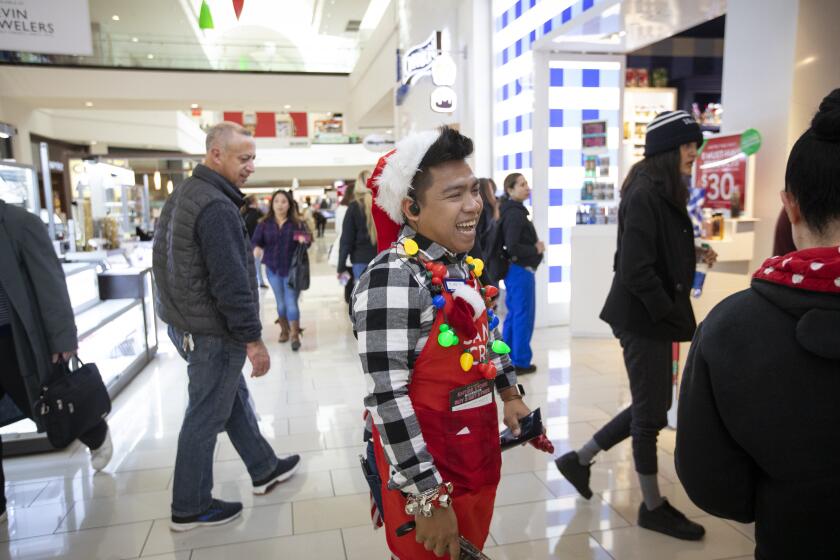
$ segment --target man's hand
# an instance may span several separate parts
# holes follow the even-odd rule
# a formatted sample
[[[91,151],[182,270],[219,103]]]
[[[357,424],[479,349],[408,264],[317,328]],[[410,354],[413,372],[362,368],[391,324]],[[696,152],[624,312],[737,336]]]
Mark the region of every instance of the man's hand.
[[[64,362],[68,362],[77,352],[77,349],[69,352],[55,353],[51,356],[52,363],[58,363],[60,357]]]
[[[270,365],[270,358],[266,347],[261,339],[253,342],[247,343],[246,348],[247,356],[252,365],[252,370],[251,377],[260,377],[264,375],[269,371]]]
[[[522,399],[514,399],[504,403],[503,413],[505,425],[512,430],[513,434],[518,437],[521,433],[519,420],[532,412]]]
[[[437,557],[442,557],[448,552],[450,560],[458,560],[460,553],[460,536],[457,519],[453,507],[447,508],[433,508],[431,517],[425,517],[419,514],[416,517],[416,528],[415,537],[417,542],[424,545],[425,549],[433,552]]]
[[[538,253],[539,254],[543,254],[545,250],[545,246],[544,242],[540,240],[536,242],[535,246]]]

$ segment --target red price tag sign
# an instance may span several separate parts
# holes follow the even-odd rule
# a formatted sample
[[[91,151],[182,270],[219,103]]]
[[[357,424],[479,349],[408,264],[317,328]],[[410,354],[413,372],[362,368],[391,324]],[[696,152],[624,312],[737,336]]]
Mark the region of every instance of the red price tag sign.
[[[743,153],[741,145],[741,134],[711,138],[706,141],[702,151],[695,161],[695,185],[706,190],[704,207],[715,209],[730,209],[732,195],[735,190],[739,191],[741,208],[745,207],[747,167],[747,155]]]

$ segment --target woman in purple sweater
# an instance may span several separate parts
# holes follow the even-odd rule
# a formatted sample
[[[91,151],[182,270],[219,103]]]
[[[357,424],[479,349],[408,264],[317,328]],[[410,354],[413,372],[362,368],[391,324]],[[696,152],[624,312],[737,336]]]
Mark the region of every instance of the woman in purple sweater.
[[[269,213],[260,221],[253,235],[252,243],[256,257],[261,259],[266,268],[268,281],[274,293],[277,304],[278,320],[281,330],[278,342],[286,342],[291,338],[293,352],[300,349],[300,313],[298,305],[299,291],[289,287],[289,271],[292,259],[298,244],[305,244],[308,249],[311,243],[311,234],[307,229],[300,215],[297,204],[290,191],[278,190],[272,195]]]

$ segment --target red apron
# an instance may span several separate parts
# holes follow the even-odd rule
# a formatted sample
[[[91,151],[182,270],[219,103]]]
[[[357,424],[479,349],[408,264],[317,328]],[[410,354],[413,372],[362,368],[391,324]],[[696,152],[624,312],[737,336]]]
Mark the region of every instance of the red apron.
[[[475,339],[446,348],[439,345],[437,339],[445,319],[444,310],[452,306],[452,296],[444,289],[446,307],[438,312],[427,342],[415,363],[409,386],[409,393],[426,445],[443,480],[453,483],[453,507],[458,518],[459,533],[481,550],[487,538],[501,471],[501,454],[497,410],[494,400],[484,406],[454,412],[450,410],[450,391],[483,379],[475,366],[467,373],[460,367],[459,357],[466,351],[472,352],[476,364],[486,359],[488,335],[487,315],[483,312],[475,323],[478,333]],[[413,519],[404,513],[405,499],[401,492],[388,489],[387,485],[390,466],[384,454],[378,431],[374,428],[375,457],[382,482],[383,515],[389,549],[400,560],[438,559],[417,542],[413,533],[398,538],[395,533],[397,528]]]

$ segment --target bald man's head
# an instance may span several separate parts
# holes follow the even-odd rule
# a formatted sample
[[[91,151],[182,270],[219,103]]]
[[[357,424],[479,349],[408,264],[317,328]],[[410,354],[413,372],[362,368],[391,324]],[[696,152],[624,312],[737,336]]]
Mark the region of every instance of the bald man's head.
[[[254,172],[255,142],[250,132],[239,124],[230,122],[222,122],[212,127],[207,133],[205,165],[223,176],[237,187],[241,189],[245,184],[249,176]]]

